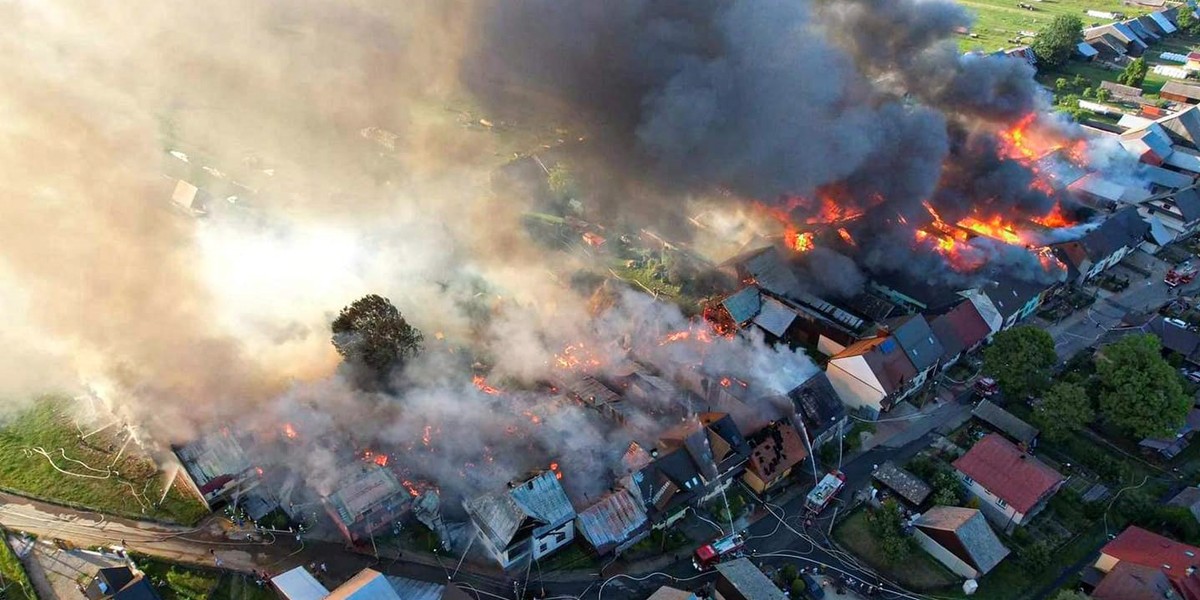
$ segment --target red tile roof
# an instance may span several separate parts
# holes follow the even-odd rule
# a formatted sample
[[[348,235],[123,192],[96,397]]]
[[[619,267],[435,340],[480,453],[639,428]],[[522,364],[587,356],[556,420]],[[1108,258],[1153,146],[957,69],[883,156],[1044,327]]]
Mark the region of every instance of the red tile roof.
[[[951,311],[936,317],[930,323],[931,327],[944,349],[943,357],[949,359],[955,357],[965,349],[972,347],[987,337],[990,333],[990,328],[971,301],[963,301]]]
[[[1173,582],[1177,583],[1188,579],[1188,567],[1200,567],[1200,548],[1184,544],[1135,526],[1130,526],[1102,548],[1101,553],[1123,562],[1127,561],[1139,565],[1161,569]]]
[[[1053,491],[1063,479],[1061,475],[1032,456],[1026,454],[999,434],[992,433],[979,440],[968,452],[953,463],[955,468],[975,481],[1019,512],[1026,513],[1036,505],[1044,496]]]

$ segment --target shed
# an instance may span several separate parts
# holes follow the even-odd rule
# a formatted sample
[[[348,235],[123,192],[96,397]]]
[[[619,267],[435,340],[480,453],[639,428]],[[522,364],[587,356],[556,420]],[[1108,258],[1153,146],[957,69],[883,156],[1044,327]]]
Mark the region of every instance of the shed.
[[[1191,104],[1195,104],[1200,101],[1200,86],[1191,85],[1169,80],[1161,89],[1160,93],[1160,97],[1169,100]]]
[[[310,573],[303,566],[299,566],[274,577],[270,581],[272,585],[285,600],[321,600],[329,595],[329,591]]]
[[[920,506],[932,492],[932,488],[915,475],[898,467],[891,461],[887,461],[879,466],[872,474],[873,478],[897,494],[912,506]]]
[[[987,399],[983,399],[972,411],[972,415],[988,424],[1009,438],[1028,447],[1034,447],[1039,430],[1016,416]]]

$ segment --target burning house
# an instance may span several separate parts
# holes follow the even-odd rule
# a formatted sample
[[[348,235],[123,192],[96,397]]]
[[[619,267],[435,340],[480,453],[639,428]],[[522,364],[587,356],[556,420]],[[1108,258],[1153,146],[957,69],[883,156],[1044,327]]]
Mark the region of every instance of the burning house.
[[[846,408],[832,385],[826,372],[820,371],[786,394],[794,406],[793,423],[807,435],[809,448],[814,451],[835,438],[839,429],[844,429],[848,416]]]
[[[1118,263],[1142,244],[1150,230],[1150,225],[1142,218],[1137,207],[1129,206],[1118,211],[1098,226],[1090,230],[1079,239],[1054,245],[1055,252],[1061,262],[1068,267],[1068,280],[1078,284],[1082,284]]]
[[[223,429],[173,449],[183,466],[188,480],[212,510],[227,504],[237,504],[246,493],[258,488],[262,480],[262,472],[251,463],[235,433],[228,428]]]
[[[749,438],[751,453],[742,479],[752,489],[760,495],[776,489],[784,482],[798,465],[802,465],[809,457],[807,446],[801,435],[792,424],[777,421],[764,428]]]
[[[658,528],[669,526],[682,517],[687,508],[706,502],[727,489],[743,471],[751,449],[728,413],[701,413],[665,433],[648,455],[649,461],[622,479],[622,485],[631,491],[644,508],[652,526]]]
[[[358,464],[348,473],[335,491],[324,498],[323,503],[329,516],[350,544],[361,544],[382,530],[391,528],[411,510],[412,496],[390,469],[373,464]]]
[[[506,570],[521,565],[532,559],[541,559],[574,541],[576,512],[560,483],[560,474],[550,468],[522,482],[513,482],[506,491],[486,494],[464,501],[463,505],[480,540],[491,557]]]

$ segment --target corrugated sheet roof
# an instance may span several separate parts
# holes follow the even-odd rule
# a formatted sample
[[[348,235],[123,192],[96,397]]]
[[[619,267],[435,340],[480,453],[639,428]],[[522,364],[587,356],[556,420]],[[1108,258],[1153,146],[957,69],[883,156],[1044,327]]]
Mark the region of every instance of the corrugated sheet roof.
[[[510,493],[512,497],[525,513],[552,528],[575,518],[575,511],[554,472],[546,471],[512,489]]]
[[[327,498],[333,506],[344,523],[348,525],[358,521],[362,514],[393,497],[405,500],[409,497],[394,474],[386,468],[368,467],[366,472],[360,474],[349,483],[345,484]]]
[[[1008,435],[1019,442],[1030,445],[1038,435],[1039,430],[987,399],[982,399],[972,412],[973,416],[982,420]]]
[[[361,571],[348,581],[332,591],[326,600],[402,600],[383,574],[368,568]]]
[[[552,529],[575,518],[575,511],[554,472],[546,471],[502,493],[486,494],[464,502],[464,506],[473,519],[493,540],[495,546],[503,548],[509,545],[526,519],[532,519],[542,524],[537,529]]]
[[[898,467],[891,461],[887,461],[882,464],[872,473],[872,477],[882,483],[914,506],[918,506],[924,502],[932,492],[932,488],[915,475]]]
[[[579,527],[583,535],[593,547],[602,552],[609,548],[622,544],[636,535],[648,526],[648,518],[643,507],[628,490],[621,489],[607,496],[595,504],[579,513],[578,518]]]
[[[797,312],[774,298],[767,297],[763,299],[761,310],[754,320],[755,324],[777,337],[783,337],[797,318]]]
[[[758,315],[762,307],[761,295],[757,287],[749,286],[722,300],[722,304],[732,317],[733,321],[740,324],[748,321]]]
[[[720,563],[716,566],[720,579],[732,587],[743,597],[749,600],[785,600],[786,596],[747,558],[739,558],[735,560]]]
[[[1098,51],[1087,42],[1080,42],[1077,46],[1077,51],[1082,55],[1088,58],[1092,58],[1098,55]]]
[[[398,595],[401,600],[442,600],[446,590],[446,586],[439,583],[423,581],[393,576],[386,576],[387,581]]]

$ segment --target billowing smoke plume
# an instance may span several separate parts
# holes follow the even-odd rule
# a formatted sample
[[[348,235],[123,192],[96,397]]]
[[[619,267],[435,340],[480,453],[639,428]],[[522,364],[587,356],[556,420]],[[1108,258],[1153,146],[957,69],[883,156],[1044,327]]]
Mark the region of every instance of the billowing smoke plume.
[[[1041,105],[1028,66],[1004,58],[959,56],[950,37],[965,15],[945,1],[671,0],[534,0],[516,3],[458,1],[230,2],[135,1],[115,12],[95,3],[64,0],[0,4],[0,113],[0,301],[22,320],[0,334],[0,375],[15,366],[25,377],[0,377],[6,397],[93,382],[164,442],[182,442],[224,423],[276,433],[282,422],[294,422],[304,453],[285,447],[280,460],[301,460],[315,488],[328,492],[346,455],[370,446],[403,449],[394,459],[463,492],[499,482],[556,458],[579,474],[575,482],[603,482],[629,440],[650,444],[660,430],[678,423],[679,402],[640,411],[627,428],[605,425],[545,387],[564,348],[585,346],[606,378],[624,376],[634,356],[668,380],[691,368],[718,370],[777,396],[816,369],[801,355],[751,337],[662,345],[662,336],[694,327],[676,311],[621,291],[575,294],[574,277],[581,269],[608,275],[586,252],[564,252],[531,242],[520,219],[535,204],[532,195],[491,185],[509,159],[537,154],[533,175],[549,175],[556,153],[573,163],[596,213],[683,229],[685,198],[730,204],[804,197],[792,217],[802,223],[822,208],[817,198],[831,191],[866,224],[857,262],[921,275],[946,271],[940,255],[913,249],[912,231],[897,227],[901,219],[926,218],[922,200],[968,209],[985,192],[997,206],[1040,211],[1046,200],[1008,189],[1026,175],[1005,165],[993,143],[952,138],[949,129],[968,119],[1007,124]],[[394,397],[357,390],[340,377],[327,326],[336,310],[368,292],[388,296],[425,335],[429,348],[400,378],[404,390]],[[853,296],[864,281],[847,259],[833,255],[811,270],[817,292]],[[208,219],[197,219],[169,201],[179,178],[198,183],[209,196]],[[471,371],[487,371],[496,395],[471,384]],[[778,403],[751,406],[764,419],[783,416]]]

